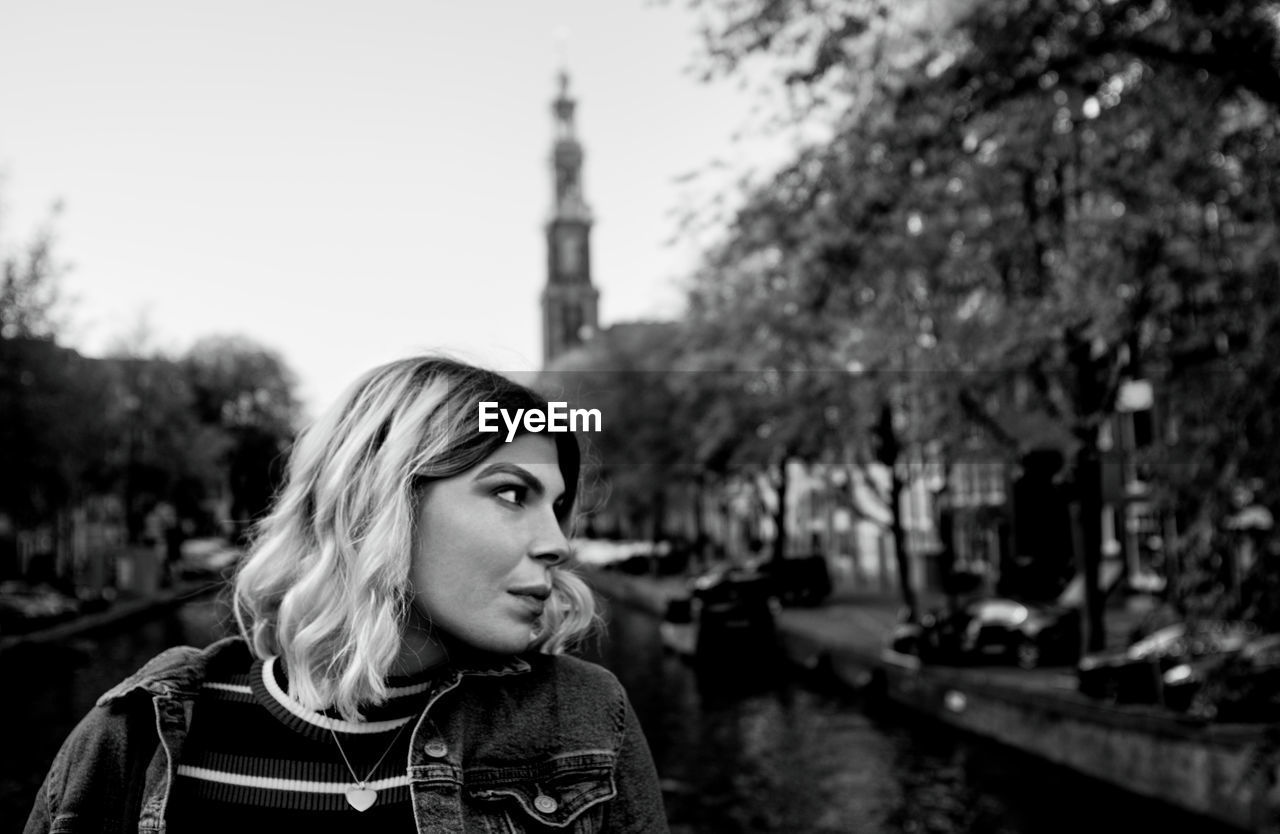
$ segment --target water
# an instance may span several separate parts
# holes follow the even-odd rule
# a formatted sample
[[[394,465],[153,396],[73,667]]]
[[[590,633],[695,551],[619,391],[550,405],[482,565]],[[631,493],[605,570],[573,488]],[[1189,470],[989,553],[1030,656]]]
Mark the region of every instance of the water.
[[[661,651],[653,618],[620,607],[611,612],[608,638],[586,654],[614,670],[629,691],[647,734],[663,781],[672,832],[760,833],[983,834],[1129,834],[1133,831],[1196,831],[1200,834],[1222,834],[1231,830],[1170,807],[1145,800],[1017,752],[967,736],[905,711],[866,704],[833,686],[776,675],[754,675],[738,681],[726,680],[722,673],[700,681],[683,661]]]
[[[700,680],[683,661],[662,652],[655,619],[620,607],[611,613],[607,638],[583,652],[614,670],[628,689],[651,745],[661,776],[673,833],[826,832],[881,834],[1127,834],[1133,830],[1223,832],[1203,820],[1125,794],[997,746],[979,742],[906,714],[872,708],[839,691],[770,675],[732,681],[721,676]],[[0,656],[0,701],[11,720],[0,765],[0,831],[20,831],[38,785],[63,738],[101,693],[168,645],[203,645],[227,632],[226,609],[211,597],[189,603],[161,618],[87,640]]]
[[[79,638],[64,644],[17,648],[0,657],[0,713],[9,716],[0,755],[0,832],[21,831],[40,783],[66,735],[93,706],[98,697],[163,649],[175,645],[204,645],[227,633],[227,609],[212,595],[186,604],[153,620],[129,622],[92,640]]]

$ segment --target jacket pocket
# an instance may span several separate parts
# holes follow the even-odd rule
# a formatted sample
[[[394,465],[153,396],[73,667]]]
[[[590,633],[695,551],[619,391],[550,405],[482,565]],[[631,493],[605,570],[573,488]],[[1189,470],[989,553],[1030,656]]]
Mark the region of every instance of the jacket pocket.
[[[615,754],[607,751],[579,751],[526,762],[515,762],[504,766],[467,768],[464,774],[464,793],[488,831],[505,833],[558,831],[585,834],[599,831],[603,822],[605,804],[617,794],[614,776]]]

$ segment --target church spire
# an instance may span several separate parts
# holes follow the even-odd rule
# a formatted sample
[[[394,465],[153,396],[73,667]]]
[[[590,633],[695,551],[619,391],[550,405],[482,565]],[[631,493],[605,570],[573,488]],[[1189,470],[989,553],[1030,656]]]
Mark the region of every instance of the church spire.
[[[576,104],[569,91],[569,77],[567,71],[561,70],[559,74],[559,93],[551,105],[555,123],[555,141],[553,153],[554,191],[553,213],[557,219],[574,219],[590,222],[590,211],[584,199],[581,179],[583,152],[577,137],[574,119]]]
[[[574,120],[576,104],[570,93],[568,72],[561,69],[558,78],[559,89],[551,108],[554,121],[554,140],[552,153],[553,201],[551,216],[546,226],[548,253],[548,278],[542,295],[544,364],[549,363],[561,354],[589,338],[597,329],[598,290],[592,284],[590,256],[590,233],[593,217],[585,200],[582,179],[583,150],[577,136]]]

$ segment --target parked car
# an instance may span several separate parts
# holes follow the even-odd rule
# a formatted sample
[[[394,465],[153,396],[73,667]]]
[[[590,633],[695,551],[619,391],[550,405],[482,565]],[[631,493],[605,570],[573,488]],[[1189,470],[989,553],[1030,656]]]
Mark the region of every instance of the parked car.
[[[776,648],[775,616],[780,607],[769,578],[750,568],[721,566],[693,579],[687,596],[675,598],[669,602],[660,631],[664,644],[678,653],[692,657],[700,663],[719,663],[733,659],[768,655]]]
[[[1188,708],[1195,691],[1210,671],[1229,655],[1242,649],[1251,638],[1257,636],[1257,629],[1248,623],[1228,621],[1204,621],[1194,624],[1180,622],[1162,628],[1125,648],[1089,654],[1082,657],[1077,665],[1077,683],[1079,691],[1091,697],[1123,703],[1163,704],[1183,709]]]
[[[1280,721],[1280,634],[1269,633],[1250,640],[1237,652],[1229,654],[1222,663],[1206,674],[1204,682],[1191,697],[1190,709],[1203,717],[1224,722],[1261,722],[1272,723]],[[1166,678],[1178,671],[1176,667],[1166,674]]]
[[[215,578],[228,575],[232,571],[243,556],[243,552],[237,547],[222,539],[216,538],[187,539],[181,546],[180,557],[174,567],[176,574],[182,579],[205,578]]]
[[[1280,719],[1280,634],[1264,634],[1243,642],[1233,641],[1223,649],[1187,659],[1170,667],[1162,675],[1162,703],[1171,709],[1207,719],[1228,722],[1271,722]]]
[[[1009,663],[1025,668],[1073,663],[1078,656],[1080,645],[1080,623],[1078,609],[1024,602],[1004,597],[986,597],[971,601],[952,612],[934,611],[924,615],[918,625],[902,624],[891,635],[890,648],[899,652],[917,655],[923,662],[959,665],[991,663]]]

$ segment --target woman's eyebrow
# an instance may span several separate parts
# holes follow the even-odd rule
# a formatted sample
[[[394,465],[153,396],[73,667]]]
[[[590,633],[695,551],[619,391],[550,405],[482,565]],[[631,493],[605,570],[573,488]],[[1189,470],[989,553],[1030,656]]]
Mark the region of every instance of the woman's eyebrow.
[[[540,479],[524,468],[512,463],[501,462],[491,464],[480,470],[475,477],[476,481],[492,475],[505,474],[513,476],[519,479],[532,491],[540,497],[546,495],[546,487]],[[563,493],[556,498],[562,497]]]

